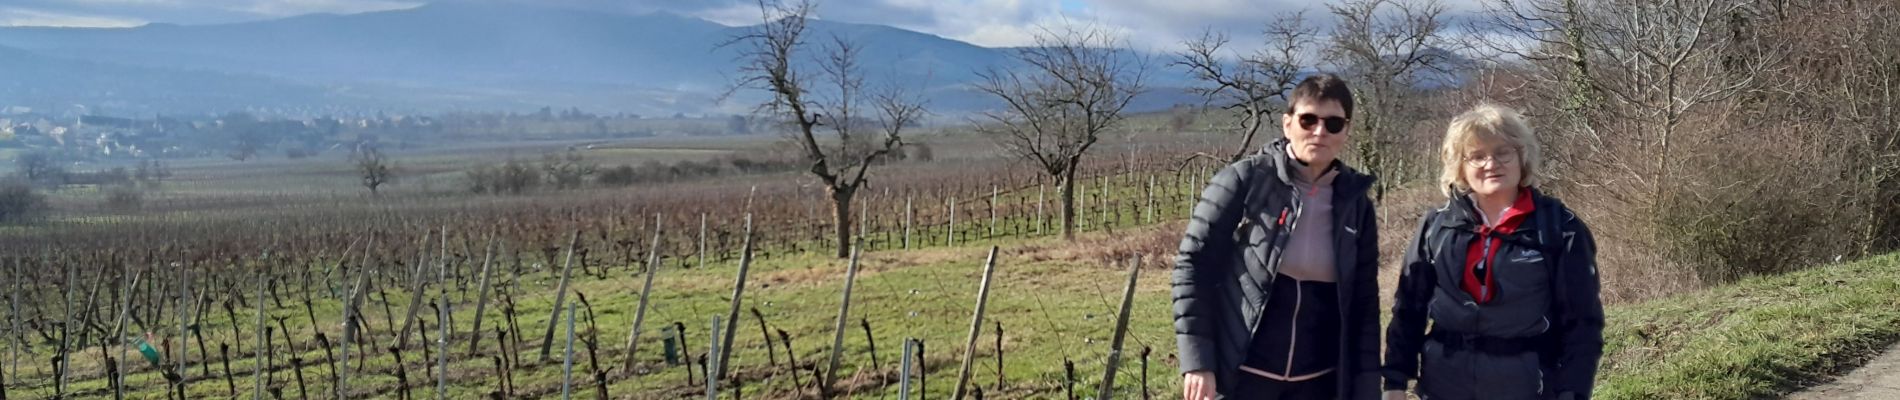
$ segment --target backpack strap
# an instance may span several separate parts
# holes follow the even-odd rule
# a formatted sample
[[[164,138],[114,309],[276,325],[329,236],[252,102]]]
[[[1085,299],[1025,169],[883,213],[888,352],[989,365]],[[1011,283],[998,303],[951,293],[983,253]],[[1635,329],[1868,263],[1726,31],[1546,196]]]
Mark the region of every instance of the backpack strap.
[[[1561,309],[1569,295],[1569,282],[1561,268],[1563,256],[1567,246],[1563,229],[1563,223],[1568,218],[1573,218],[1569,209],[1553,198],[1537,194],[1537,210],[1533,212],[1537,227],[1537,243],[1544,256],[1549,273],[1552,298],[1551,309],[1559,314],[1566,313]],[[1539,350],[1544,368],[1551,369],[1557,366],[1557,353],[1561,347],[1563,327],[1567,322],[1553,320],[1547,331],[1540,336],[1543,343]],[[1556,375],[1546,376],[1545,386],[1555,385]]]
[[[1559,296],[1566,295],[1567,281],[1561,278],[1560,261],[1567,246],[1563,229],[1563,219],[1569,215],[1570,211],[1559,202],[1544,196],[1539,195],[1537,211],[1533,212],[1535,217],[1538,231],[1537,238],[1538,245],[1544,254],[1552,280],[1553,293]]]

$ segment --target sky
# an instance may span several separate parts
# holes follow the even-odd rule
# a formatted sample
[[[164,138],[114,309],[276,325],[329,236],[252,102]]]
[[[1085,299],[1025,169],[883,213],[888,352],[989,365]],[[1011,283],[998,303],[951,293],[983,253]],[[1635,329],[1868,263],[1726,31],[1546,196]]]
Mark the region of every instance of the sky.
[[[991,47],[1028,45],[1042,29],[1084,26],[1103,29],[1126,38],[1134,47],[1170,51],[1209,29],[1230,34],[1239,45],[1277,15],[1304,10],[1310,18],[1326,13],[1320,2],[1289,0],[819,0],[818,18],[838,21],[889,25]],[[756,24],[760,18],[755,0],[0,0],[0,26],[130,27],[150,23],[193,25],[257,21],[314,13],[345,14],[411,8],[431,1],[464,2],[525,1],[578,9],[636,14],[664,11],[701,18],[728,25]],[[1482,0],[1441,0],[1453,14],[1474,12]]]

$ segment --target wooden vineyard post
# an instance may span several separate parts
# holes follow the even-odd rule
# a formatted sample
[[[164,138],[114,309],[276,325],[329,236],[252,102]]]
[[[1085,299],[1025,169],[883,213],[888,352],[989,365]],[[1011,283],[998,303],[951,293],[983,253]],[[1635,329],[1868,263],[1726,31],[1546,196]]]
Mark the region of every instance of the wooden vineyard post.
[[[254,299],[256,303],[256,315],[257,343],[254,347],[254,360],[264,360],[270,346],[269,339],[266,335],[268,330],[265,326],[266,306],[265,294],[268,284],[267,268],[259,266],[257,276],[257,290]],[[263,373],[264,363],[253,363],[253,374],[255,387],[254,394],[254,400],[262,400],[266,384],[265,377]]]
[[[989,213],[990,219],[988,229],[988,236],[985,238],[992,239],[996,238],[997,220],[997,212],[998,190],[997,186],[993,185],[992,186],[991,196],[989,204]]]
[[[1097,203],[1100,225],[1099,229],[1106,229],[1110,226],[1108,217],[1110,213],[1109,198],[1111,193],[1111,189],[1106,176],[1098,176],[1097,180],[1099,191],[1097,198]]]
[[[956,210],[957,199],[951,196],[948,200],[949,218],[947,228],[947,246],[955,246],[957,237],[956,222]]]
[[[1134,293],[1140,268],[1140,258],[1138,254],[1129,267],[1129,276],[1120,307],[1111,344],[1102,385],[1098,399],[1105,400],[1110,400],[1114,394],[1113,387],[1115,375],[1121,360],[1124,341],[1128,325]]]
[[[645,273],[644,283],[640,292],[640,299],[636,308],[635,318],[629,334],[626,346],[627,350],[622,369],[627,373],[631,373],[636,360],[638,339],[646,314],[655,276],[660,268],[661,258],[659,252],[659,248],[662,236],[662,228],[660,218],[656,213],[654,235],[650,245],[649,259]]]
[[[957,384],[953,389],[953,399],[960,400],[966,395],[974,360],[976,345],[976,340],[981,331],[981,323],[986,307],[996,262],[999,247],[992,246],[985,264],[983,275],[979,288],[977,302],[970,327],[963,359],[962,366],[959,371]]]
[[[904,195],[904,250],[910,250],[910,214],[912,214],[912,209],[910,209],[910,195]]]
[[[1150,224],[1154,223],[1155,205],[1154,200],[1155,176],[1150,173],[1145,192],[1145,198],[1144,203],[1145,207],[1144,218],[1145,223]]]
[[[173,264],[179,266],[179,282],[180,298],[176,305],[180,323],[180,332],[181,338],[188,329],[189,314],[188,307],[191,303],[189,290],[190,276],[189,264]],[[182,393],[189,381],[188,371],[189,357],[189,346],[183,345],[182,338],[176,371],[179,389]],[[234,317],[231,321],[234,331],[237,323]]]
[[[567,400],[571,398],[572,385],[572,379],[575,333],[575,316],[576,304],[569,303],[568,305],[566,323],[567,327],[564,356],[563,361],[561,390],[563,400]]]
[[[123,284],[121,291],[123,295],[118,317],[115,322],[113,333],[109,340],[116,343],[124,339],[126,330],[126,322],[128,318],[133,296],[132,290],[136,287],[143,276],[144,271],[140,271],[133,274],[128,283]],[[124,372],[130,368],[129,353],[131,347],[121,343],[117,343],[120,350],[119,364],[121,364],[118,373],[113,374],[113,387],[115,400],[123,400],[124,392]],[[0,378],[0,386],[5,386],[6,382]],[[0,400],[4,400],[4,394],[0,394]],[[0,367],[1,371],[5,367]]]
[[[698,266],[701,270],[706,267],[706,259],[705,255],[708,251],[707,244],[707,219],[706,214],[702,212],[700,216],[698,243],[698,250],[696,254]]]
[[[1070,211],[1075,217],[1072,218],[1074,222],[1076,230],[1080,231],[1089,227],[1087,216],[1088,212],[1087,206],[1091,203],[1087,200],[1088,192],[1086,182],[1086,178],[1073,178],[1072,183],[1075,187],[1074,209]]]
[[[720,340],[722,327],[719,315],[714,315],[711,319],[709,341],[709,354],[702,360],[708,360],[716,365],[705,369],[706,396],[708,400],[717,400],[717,384],[718,378],[712,370],[724,368],[720,360],[725,355],[721,350],[721,344]]]
[[[830,359],[824,372],[825,374],[820,384],[821,396],[828,398],[837,377],[837,369],[839,368],[843,351],[843,342],[851,301],[851,296],[856,275],[859,268],[859,261],[862,249],[854,249],[848,266],[842,293],[842,298],[834,329],[834,340],[832,344]]]
[[[422,302],[422,292],[425,282],[427,257],[428,253],[427,249],[428,239],[431,232],[425,232],[415,269],[411,275],[410,297],[410,303],[405,314],[403,325],[395,339],[397,347],[407,347],[407,338],[412,329]],[[383,297],[387,307],[387,297],[386,292]]]
[[[1046,223],[1045,216],[1045,205],[1046,201],[1045,196],[1046,185],[1039,182],[1036,210],[1036,225],[1035,234],[1039,236],[1043,235]]]
[[[898,400],[909,400],[911,391],[913,355],[913,344],[915,339],[907,337],[903,343],[902,357],[900,363],[900,388],[898,396]]]
[[[355,334],[360,320],[360,306],[367,294],[366,287],[370,276],[374,275],[375,271],[367,271],[359,275],[351,291],[349,300],[344,307],[344,328],[341,355],[342,367],[336,375],[337,381],[335,392],[339,400],[346,399],[346,391],[349,382],[348,377],[350,353],[350,345],[360,340]]]
[[[437,379],[437,385],[436,396],[438,400],[446,400],[447,379],[448,375],[447,365],[452,322],[450,320],[453,305],[450,301],[447,289],[444,285],[438,296],[440,304],[438,308],[438,333],[436,369]],[[440,274],[446,274],[446,271],[440,270]],[[438,275],[438,282],[443,278]]]
[[[492,276],[492,263],[497,241],[495,237],[491,236],[489,245],[485,253],[478,285],[478,297],[473,324],[470,333],[469,355],[475,354],[482,334],[481,328],[484,317],[485,308],[490,292],[490,280]]]
[[[69,265],[64,268],[65,285],[61,286],[64,296],[64,319],[59,324],[59,341],[57,349],[58,354],[53,363],[55,377],[54,384],[55,393],[54,398],[63,398],[65,395],[71,344],[71,335],[74,315],[73,296],[78,291],[74,287],[75,281],[76,267]],[[185,331],[183,326],[186,322],[181,310],[181,332]],[[180,366],[181,376],[185,367]],[[188,348],[187,345],[180,348]]]
[[[741,258],[729,311],[725,316],[728,324],[723,332],[723,340],[715,334],[715,340],[721,340],[721,347],[717,353],[716,368],[712,369],[716,374],[708,376],[710,380],[722,379],[726,377],[727,364],[732,348],[740,307],[742,303],[747,276],[752,262],[754,228],[752,215],[748,214],[745,218],[745,235]]]
[[[13,279],[13,290],[8,291],[9,315],[10,327],[8,331],[12,344],[9,348],[9,360],[7,368],[11,368],[10,375],[17,376],[19,369],[19,351],[24,342],[20,325],[18,297],[22,290],[23,279],[21,275],[20,262],[17,258],[10,261],[10,275]],[[0,380],[0,392],[4,392],[5,382]]]
[[[561,278],[558,284],[552,313],[544,335],[544,339],[540,356],[540,362],[547,363],[550,359],[555,330],[560,318],[561,309],[564,304],[566,293],[571,277],[573,255],[578,242],[579,231],[575,230],[570,239],[570,245],[563,265]]]

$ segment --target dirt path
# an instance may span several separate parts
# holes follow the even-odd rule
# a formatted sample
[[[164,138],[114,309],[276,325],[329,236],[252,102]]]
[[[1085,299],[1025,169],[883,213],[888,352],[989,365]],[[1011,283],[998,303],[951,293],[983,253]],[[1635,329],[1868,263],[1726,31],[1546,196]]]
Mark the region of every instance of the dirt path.
[[[1900,343],[1884,351],[1882,355],[1835,381],[1791,395],[1787,398],[1793,400],[1820,400],[1824,399],[1859,400],[1883,400],[1900,399]]]

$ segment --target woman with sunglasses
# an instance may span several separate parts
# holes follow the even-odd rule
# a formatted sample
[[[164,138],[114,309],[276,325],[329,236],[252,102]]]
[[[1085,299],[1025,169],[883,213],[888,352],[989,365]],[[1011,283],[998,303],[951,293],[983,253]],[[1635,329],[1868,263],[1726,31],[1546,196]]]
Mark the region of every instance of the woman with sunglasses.
[[[1417,380],[1416,393],[1423,399],[1589,399],[1601,351],[1604,321],[1595,262],[1593,237],[1588,227],[1560,201],[1537,190],[1541,150],[1523,116],[1505,107],[1482,105],[1453,119],[1441,146],[1441,177],[1448,203],[1426,215],[1405,254],[1386,340],[1385,399],[1403,400],[1408,383]]]
[[[1221,169],[1202,193],[1180,246],[1173,273],[1173,304],[1178,356],[1186,399],[1375,399],[1378,395],[1377,225],[1367,191],[1375,179],[1346,166],[1337,158],[1348,142],[1353,100],[1345,81],[1324,73],[1302,80],[1290,94],[1290,107],[1282,119],[1284,138],[1271,143],[1260,153]]]

